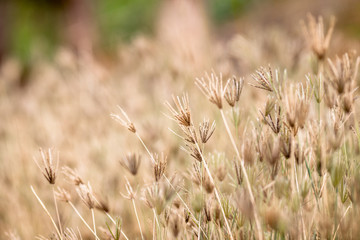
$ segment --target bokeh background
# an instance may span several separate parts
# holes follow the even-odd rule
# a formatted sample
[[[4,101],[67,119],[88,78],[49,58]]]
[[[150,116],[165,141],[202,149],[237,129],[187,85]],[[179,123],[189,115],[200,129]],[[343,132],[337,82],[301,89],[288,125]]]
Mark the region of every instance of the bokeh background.
[[[200,121],[203,115],[218,118],[210,106],[194,86],[194,78],[212,69],[222,72],[225,77],[235,74],[246,77],[259,66],[271,63],[274,67],[287,68],[290,77],[296,78],[309,72],[310,52],[307,48],[301,31],[300,22],[309,12],[316,16],[323,15],[325,24],[333,14],[337,20],[335,31],[331,44],[330,55],[341,54],[348,49],[360,50],[360,1],[353,0],[200,0],[0,0],[0,239],[6,231],[16,232],[22,239],[33,239],[36,234],[51,236],[52,227],[30,190],[30,185],[34,186],[40,196],[53,212],[50,188],[41,175],[32,158],[39,158],[38,148],[56,147],[60,152],[60,165],[77,168],[83,179],[90,180],[95,190],[107,198],[113,213],[127,220],[122,224],[131,237],[138,236],[130,203],[119,196],[119,191],[124,192],[124,171],[117,162],[128,151],[144,152],[142,148],[134,137],[111,119],[109,113],[117,111],[116,104],[121,105],[138,127],[139,131],[153,151],[165,151],[169,156],[169,172],[185,168],[192,164],[186,154],[179,150],[180,141],[167,130],[174,124],[162,113],[167,111],[163,103],[174,94],[178,95],[185,91],[189,92],[192,108],[201,110],[197,115]],[[259,97],[254,90],[244,86],[244,98],[252,100],[254,106],[246,109],[243,116],[256,116]],[[84,229],[80,221],[65,205],[61,205],[62,219],[66,225]],[[133,183],[149,181],[151,174],[145,172],[149,161],[143,160],[141,172]],[[222,149],[221,135],[215,133],[217,139],[215,148]],[[145,208],[139,199],[140,214],[146,217]],[[97,218],[98,223],[104,225],[105,218],[99,214]],[[66,182],[60,173],[59,184],[67,187]],[[84,206],[81,211],[88,218],[89,214]],[[215,132],[221,132],[221,125]],[[80,208],[81,202],[75,199]]]

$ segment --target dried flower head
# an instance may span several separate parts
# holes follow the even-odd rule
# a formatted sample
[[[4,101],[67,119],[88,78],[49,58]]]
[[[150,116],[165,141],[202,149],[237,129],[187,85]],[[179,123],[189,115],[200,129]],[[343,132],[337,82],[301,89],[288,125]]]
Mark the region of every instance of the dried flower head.
[[[126,179],[126,183],[125,185],[127,193],[127,195],[120,193],[123,197],[129,200],[131,200],[135,199],[136,193],[134,192],[132,187],[129,182],[127,178],[124,179]]]
[[[302,146],[298,143],[296,143],[294,151],[294,156],[297,164],[299,165],[303,163],[305,159],[305,154],[304,147]]]
[[[354,54],[348,55],[350,54],[346,53],[341,57],[343,58],[336,57],[335,61],[328,59],[328,64],[327,79],[334,88],[339,94],[343,94],[345,92],[350,92],[354,87],[360,61],[360,56],[355,59]]]
[[[192,171],[190,174],[192,178],[192,180],[196,185],[201,186],[205,189],[207,193],[211,194],[213,191],[215,186],[214,185],[211,181],[209,177],[199,166],[199,164],[195,163],[194,162]]]
[[[306,39],[313,52],[317,57],[320,60],[324,59],[328,49],[333,31],[335,24],[335,18],[331,16],[329,27],[325,37],[325,33],[323,19],[321,16],[319,16],[317,22],[314,16],[308,13],[307,18],[308,18],[308,22],[307,27],[303,20],[302,23],[301,21],[303,31]]]
[[[119,106],[118,107],[120,111],[123,116],[123,117],[117,114],[110,114],[111,117],[118,122],[123,126],[125,127],[130,131],[134,133],[136,132],[136,129],[134,125],[129,118],[125,111]]]
[[[225,93],[226,87],[226,85],[224,89],[223,84],[222,76],[221,72],[219,76],[214,73],[216,72],[213,72],[209,75],[206,71],[205,75],[207,80],[207,82],[204,77],[198,78],[196,78],[195,84],[208,99],[209,101],[213,103],[220,109],[222,109],[223,105],[222,104],[222,97],[223,99]]]
[[[182,150],[186,152],[195,159],[200,162],[202,162],[202,152],[199,152],[202,150],[198,151],[200,150],[195,146],[194,145],[186,144],[187,149],[183,147],[181,147]]]
[[[141,161],[141,157],[139,154],[133,153],[127,153],[120,161],[120,165],[128,171],[134,176],[138,173],[138,171]]]
[[[281,107],[277,105],[274,105],[270,111],[269,113],[269,109],[266,109],[264,115],[260,110],[260,114],[262,115],[264,121],[272,130],[275,134],[278,134],[280,132],[281,128]],[[267,112],[267,116],[266,114]]]
[[[41,156],[41,161],[34,158],[34,160],[36,164],[39,168],[46,179],[50,184],[55,184],[56,176],[58,168],[59,162],[59,152],[55,153],[55,149],[53,148],[49,148],[48,151],[44,152],[42,148],[39,149]],[[54,154],[55,156],[56,154],[55,159],[54,158]]]
[[[214,120],[210,127],[210,125],[209,120],[204,119],[202,123],[200,123],[199,130],[200,136],[202,143],[206,143],[210,138],[214,132],[216,125]]]
[[[212,219],[211,212],[212,214],[211,210],[212,200],[210,197],[209,200],[205,202],[203,212],[204,210],[204,217],[206,222],[211,222]]]
[[[255,158],[254,144],[254,140],[250,137],[244,140],[241,149],[241,153],[243,160],[244,158],[244,163],[248,165],[253,165]]]
[[[227,169],[225,165],[224,164],[220,164],[216,169],[216,172],[215,173],[217,178],[220,182],[224,181],[224,180],[226,177],[227,173]]]
[[[169,228],[171,232],[173,237],[176,239],[178,238],[180,233],[183,229],[184,222],[183,219],[182,214],[179,214],[177,210],[171,210],[169,216],[168,214],[167,222],[168,228]]]
[[[63,188],[58,187],[57,190],[56,192],[55,190],[55,194],[56,198],[60,200],[60,201],[67,202],[71,201],[71,197],[70,193]]]
[[[173,100],[175,104],[176,108],[176,109],[168,102],[165,103],[168,108],[173,115],[172,119],[176,121],[180,126],[188,127],[192,125],[191,119],[191,115],[189,103],[189,99],[188,94],[184,93],[182,97],[177,96],[173,96]]]
[[[160,156],[157,154],[153,154],[153,158],[155,162],[154,162],[153,166],[154,172],[155,181],[157,182],[160,180],[164,173],[166,169],[167,163],[167,156],[163,153],[161,153]]]
[[[249,83],[249,85],[250,85],[257,88],[262,89],[267,91],[272,92],[274,91],[273,78],[272,70],[269,65],[268,69],[266,69],[263,67],[261,67],[257,70],[256,70],[254,74],[251,74],[251,77],[255,80],[256,84]]]
[[[64,174],[70,181],[71,182],[76,186],[78,186],[82,184],[84,184],[84,183],[77,172],[77,171],[72,169],[68,167],[64,167],[63,166],[62,171]]]
[[[99,200],[97,200],[96,203],[95,208],[100,211],[106,212],[106,213],[110,211],[109,204],[107,200],[101,199]]]
[[[89,181],[88,184],[81,184],[76,187],[76,190],[80,198],[89,209],[93,209],[96,205],[97,201],[93,192],[93,191]]]
[[[303,84],[301,83],[296,85],[291,85],[289,90],[286,95],[285,101],[287,126],[292,129],[294,135],[296,135],[298,128],[303,128],[306,122],[310,107],[310,102],[312,93],[308,83],[305,84],[305,89]]]
[[[226,91],[224,97],[225,99],[231,107],[234,107],[237,101],[238,102],[240,98],[240,97],[244,84],[244,78],[240,78],[238,80],[234,75],[233,77],[229,79],[227,84]]]
[[[285,129],[281,132],[280,141],[280,150],[282,154],[283,154],[286,159],[289,159],[291,155],[292,147],[292,138],[291,131],[287,128],[283,128]]]
[[[143,191],[143,195],[142,199],[149,208],[154,209],[155,209],[156,213],[159,215],[163,212],[166,206],[166,202],[164,197],[163,196],[161,188],[159,188],[159,186],[155,184],[154,184],[149,187],[148,187]]]
[[[186,127],[184,126],[180,126],[180,127],[183,132],[185,136],[186,137],[180,137],[184,140],[188,142],[193,144],[198,143],[198,139],[195,128],[192,124],[191,126]]]

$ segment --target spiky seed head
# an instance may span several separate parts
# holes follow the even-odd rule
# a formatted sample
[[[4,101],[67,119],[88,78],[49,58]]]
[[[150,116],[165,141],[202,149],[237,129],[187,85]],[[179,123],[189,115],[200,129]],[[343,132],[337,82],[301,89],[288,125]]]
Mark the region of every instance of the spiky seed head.
[[[140,155],[136,153],[127,153],[120,161],[120,165],[134,176],[138,173],[138,171],[141,161],[141,155]]]
[[[127,178],[125,176],[126,182],[125,186],[127,193],[127,195],[120,193],[123,197],[129,200],[131,200],[135,199],[136,195],[136,194],[133,189]]]
[[[308,83],[305,84],[305,88],[302,83],[295,85],[290,85],[289,91],[286,94],[285,98],[286,114],[287,126],[292,129],[294,137],[296,135],[298,128],[304,128],[309,113],[310,107],[310,103],[312,92]]]
[[[63,188],[58,187],[57,190],[56,192],[55,190],[55,194],[56,198],[60,200],[60,201],[67,202],[71,201],[71,197],[70,193]]]
[[[274,98],[273,97],[269,97],[271,98],[268,98],[265,106],[265,110],[264,115],[267,116],[271,113],[275,106],[276,102]]]
[[[220,164],[217,168],[215,174],[216,172],[216,176],[217,178],[220,182],[224,181],[225,178],[227,174],[227,170],[225,165],[224,164]]]
[[[89,184],[81,184],[76,187],[76,190],[80,198],[83,202],[89,209],[93,209],[96,205],[97,200],[96,199],[94,193],[90,184],[90,182],[87,183]]]
[[[154,184],[149,187],[148,187],[144,190],[142,199],[149,208],[154,209],[155,209],[156,213],[159,215],[163,212],[166,206],[166,202],[161,190],[156,184]]]
[[[262,89],[267,91],[272,92],[274,91],[273,80],[273,76],[271,67],[269,65],[268,69],[261,67],[257,70],[256,70],[254,74],[250,74],[254,81],[255,79],[255,84],[250,83],[248,84],[256,88]]]
[[[209,200],[205,202],[204,207],[204,213],[205,221],[207,222],[211,222],[212,220],[212,215],[211,217],[212,212],[211,211],[211,207],[212,203],[211,198]]]
[[[41,157],[41,161],[34,158],[34,160],[36,164],[41,171],[43,175],[50,184],[55,184],[59,162],[59,152],[55,151],[55,149],[54,148],[50,148],[46,151],[45,151],[41,148],[39,149]]]
[[[229,79],[227,84],[226,91],[224,97],[225,99],[231,107],[234,107],[237,101],[238,102],[240,98],[240,97],[244,84],[244,78],[241,78],[237,79],[234,75],[233,77]]]
[[[183,219],[182,214],[178,214],[180,213],[176,210],[174,210],[172,209],[168,215],[167,222],[168,227],[170,230],[172,234],[172,238],[173,236],[176,240],[178,238],[180,233],[183,229]]]
[[[103,199],[101,199],[97,201],[95,207],[97,209],[104,212],[108,213],[110,208],[109,207],[109,203]]]
[[[283,128],[285,129],[281,132],[280,141],[280,150],[282,154],[283,154],[286,159],[289,159],[291,155],[292,147],[292,136],[290,130],[287,129],[287,128]]]
[[[168,102],[165,103],[169,110],[172,114],[173,115],[172,119],[176,121],[179,125],[184,127],[188,127],[192,125],[191,118],[191,113],[189,103],[189,98],[187,93],[184,93],[182,97],[177,96],[173,96],[173,100],[176,108],[175,108]]]
[[[211,181],[209,176],[207,175],[209,174],[203,174],[202,185],[205,190],[208,194],[212,194],[214,190],[214,185]]]
[[[206,143],[210,138],[214,132],[216,125],[214,120],[210,127],[210,125],[209,120],[204,119],[202,123],[200,123],[199,130],[200,136],[202,143]]]
[[[307,15],[308,21],[307,26],[303,20],[301,23],[302,27],[307,43],[319,60],[323,60],[325,57],[328,50],[332,34],[334,29],[335,23],[335,18],[333,17],[330,18],[330,22],[328,30],[325,36],[325,32],[324,25],[322,16],[319,16],[317,21],[314,16],[310,14]]]
[[[281,113],[281,107],[278,105],[274,105],[271,111],[266,115],[266,111],[268,110],[265,110],[265,114],[263,114],[260,110],[260,113],[262,116],[264,123],[266,123],[276,135],[277,134],[280,132],[282,126]]]
[[[300,165],[304,162],[305,158],[305,152],[302,146],[301,147],[299,143],[296,143],[294,151],[294,156],[297,164]]]
[[[200,148],[200,150],[195,146],[191,144],[186,144],[186,149],[185,147],[181,147],[182,150],[186,152],[195,159],[200,162],[202,162],[202,152]]]
[[[335,60],[328,59],[328,70],[326,76],[327,80],[333,87],[339,95],[342,95],[343,93],[352,91],[354,87],[358,71],[360,61],[360,57],[355,58],[355,53],[350,53],[352,54],[345,53],[340,59],[337,55]]]
[[[163,153],[159,154],[161,155],[155,154],[153,154],[153,158],[155,161],[153,165],[155,181],[158,182],[161,178],[165,172],[167,164],[167,156]]]
[[[78,185],[84,184],[83,180],[82,180],[77,171],[72,169],[68,167],[63,167],[62,170],[63,174],[67,177],[69,181],[73,183],[76,186],[80,186]]]
[[[119,109],[122,115],[123,116],[121,116],[117,114],[110,114],[111,117],[121,125],[125,127],[130,131],[134,133],[136,133],[136,129],[134,124],[133,124],[124,110],[119,106],[118,107]]]
[[[207,97],[209,101],[213,103],[221,110],[223,106],[222,102],[222,98],[224,97],[226,87],[226,85],[224,89],[223,84],[222,76],[221,72],[218,76],[214,71],[209,75],[206,71],[205,76],[206,77],[196,78],[196,79],[195,83],[202,93]]]
[[[184,140],[192,144],[198,143],[198,138],[197,136],[195,127],[192,125],[187,127],[183,126],[180,126],[180,127],[183,132],[185,136],[186,137],[183,137]]]
[[[245,139],[242,145],[241,150],[242,157],[244,160],[245,164],[250,165],[250,166],[254,164],[255,158],[254,143],[252,138],[248,138],[246,139]]]

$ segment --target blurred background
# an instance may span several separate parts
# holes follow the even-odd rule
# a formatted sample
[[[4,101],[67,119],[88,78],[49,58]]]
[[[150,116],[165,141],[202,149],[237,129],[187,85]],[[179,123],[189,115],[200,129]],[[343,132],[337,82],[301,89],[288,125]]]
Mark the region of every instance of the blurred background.
[[[303,17],[305,13],[310,12],[315,15],[322,14],[326,16],[335,15],[338,21],[337,27],[350,36],[356,38],[360,38],[360,18],[358,14],[360,7],[359,1],[353,0],[338,1],[334,0],[302,1],[284,0],[170,0],[43,0],[1,0],[0,5],[0,62],[3,62],[6,57],[13,56],[20,59],[23,64],[29,64],[36,55],[40,55],[51,58],[58,46],[67,46],[78,53],[84,51],[92,51],[101,55],[110,55],[120,42],[129,41],[139,34],[158,35],[162,24],[177,24],[166,14],[173,15],[179,22],[192,21],[184,16],[192,14],[204,19],[214,32],[221,32],[220,37],[226,37],[242,30],[241,26],[247,23],[250,27],[257,24],[270,25],[278,24],[283,27],[293,28],[296,23]]]
[[[109,113],[117,111],[116,104],[121,105],[135,123],[139,132],[153,151],[167,153],[169,157],[168,171],[183,170],[192,165],[188,156],[179,149],[180,141],[167,130],[173,123],[161,113],[166,112],[163,102],[171,99],[171,94],[180,95],[184,90],[189,93],[192,108],[202,110],[195,113],[198,121],[207,115],[212,119],[220,118],[206,100],[194,86],[194,78],[212,69],[223,72],[224,78],[235,74],[249,80],[249,74],[260,66],[271,63],[273,67],[286,68],[291,79],[303,80],[306,73],[310,72],[311,52],[306,46],[300,25],[300,20],[306,20],[306,14],[323,15],[326,30],[331,16],[335,16],[337,20],[329,52],[329,58],[350,49],[360,50],[360,0],[142,0],[0,0],[0,232],[13,231],[24,239],[31,239],[39,233],[49,237],[53,228],[30,190],[29,185],[33,185],[52,213],[51,192],[32,159],[39,158],[38,148],[56,147],[60,152],[60,166],[67,165],[77,169],[85,181],[90,180],[96,192],[101,192],[109,202],[113,215],[125,218],[124,227],[132,238],[140,235],[133,227],[136,221],[131,211],[131,205],[119,195],[119,191],[124,192],[124,171],[117,162],[128,151],[142,152],[142,147],[135,138],[110,118]],[[246,84],[242,98],[251,99],[251,104],[241,112],[244,117],[258,117],[258,108],[263,102],[257,92]],[[60,206],[64,224],[84,230],[81,222],[65,205]],[[145,167],[149,161],[144,160],[140,179],[129,179],[135,183],[151,179]],[[221,126],[214,132],[218,140],[212,148],[226,149],[221,140]],[[146,217],[146,206],[139,201],[140,214]],[[98,223],[104,225],[105,219],[98,215]],[[59,184],[67,186],[60,173]],[[82,206],[80,201],[75,199],[75,203]]]

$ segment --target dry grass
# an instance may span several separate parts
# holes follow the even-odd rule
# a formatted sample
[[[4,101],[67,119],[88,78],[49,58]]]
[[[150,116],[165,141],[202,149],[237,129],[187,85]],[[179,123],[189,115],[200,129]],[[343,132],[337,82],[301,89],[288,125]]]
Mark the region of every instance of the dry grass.
[[[356,239],[360,233],[358,228],[360,196],[359,179],[360,134],[357,95],[359,58],[354,52],[338,53],[331,43],[331,36],[336,37],[333,20],[328,21],[310,16],[302,25],[304,36],[290,37],[284,32],[277,33],[277,40],[269,38],[270,32],[257,32],[257,37],[268,45],[251,40],[251,34],[234,36],[230,41],[213,42],[213,51],[196,52],[196,48],[189,52],[179,50],[175,56],[158,40],[139,37],[128,46],[119,48],[118,58],[113,66],[105,66],[93,58],[77,58],[65,49],[60,50],[54,63],[36,62],[27,87],[19,88],[16,84],[18,70],[14,62],[10,61],[2,67],[0,92],[0,111],[3,117],[0,129],[1,184],[0,193],[0,231],[9,239],[28,239],[36,236],[40,239],[312,239]],[[166,40],[170,41],[171,33],[166,33]],[[41,146],[40,155],[35,152]]]

